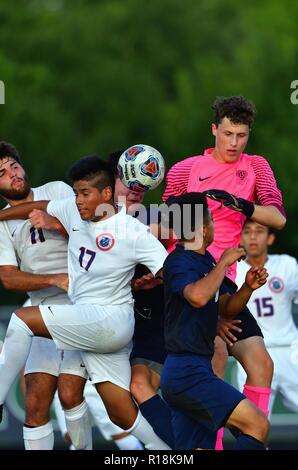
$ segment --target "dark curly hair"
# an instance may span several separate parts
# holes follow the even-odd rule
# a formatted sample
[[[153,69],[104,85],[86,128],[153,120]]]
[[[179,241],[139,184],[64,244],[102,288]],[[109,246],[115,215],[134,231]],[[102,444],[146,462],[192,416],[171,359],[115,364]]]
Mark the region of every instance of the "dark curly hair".
[[[22,164],[20,158],[19,154],[16,148],[11,144],[7,142],[3,141],[1,141],[0,144],[0,160],[1,160],[5,158],[12,158],[16,160],[19,164]]]
[[[217,127],[220,124],[223,118],[226,117],[234,124],[247,124],[251,129],[256,113],[256,109],[253,103],[249,101],[243,96],[233,96],[229,97],[217,97],[215,101],[212,106],[215,114],[215,123]]]

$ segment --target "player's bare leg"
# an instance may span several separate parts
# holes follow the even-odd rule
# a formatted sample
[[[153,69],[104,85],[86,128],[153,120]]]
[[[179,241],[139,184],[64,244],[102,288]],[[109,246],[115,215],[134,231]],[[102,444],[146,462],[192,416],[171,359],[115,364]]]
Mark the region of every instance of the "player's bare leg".
[[[91,420],[89,410],[84,398],[83,394],[86,381],[84,378],[76,375],[68,374],[59,374],[58,387],[59,398],[64,411],[66,424],[68,433],[75,448],[79,450],[92,450],[92,431]]]
[[[139,411],[129,391],[110,382],[102,382],[96,384],[96,388],[102,399],[112,422],[116,424],[126,431],[132,434],[145,444],[147,449],[166,450],[170,448],[154,433],[152,428]]]
[[[163,399],[157,393],[160,386],[160,374],[148,366],[143,364],[134,364],[132,367],[132,373],[130,389],[133,396],[137,402],[143,415],[151,425],[158,436],[172,448],[174,447],[174,439],[171,421],[171,412],[169,407]]]
[[[231,351],[236,360],[242,365],[247,375],[247,379],[244,388],[243,393],[268,416],[268,410],[272,379],[273,375],[273,362],[265,346],[263,338],[259,336],[253,336],[235,343],[231,349]]]
[[[248,399],[244,399],[238,404],[229,417],[227,421],[226,426],[240,431],[236,442],[235,449],[241,450],[244,441],[246,450],[248,449],[247,444],[251,438],[260,443],[260,446],[265,443],[268,436],[270,425],[268,420],[262,411],[258,408]]]
[[[228,359],[228,355],[227,346],[225,342],[218,336],[215,337],[214,346],[214,354],[212,360],[212,367],[213,371],[217,376],[223,380],[224,379],[225,369]]]
[[[262,387],[270,387],[271,385],[273,374],[273,362],[265,346],[263,338],[257,336],[253,336],[235,343],[231,349],[231,352],[236,360],[240,363],[245,370],[247,377],[246,384],[251,386]]]
[[[57,386],[57,377],[50,374],[42,373],[30,373],[25,376],[26,390],[26,414],[25,421],[26,425],[33,427],[34,426],[41,426],[47,423],[50,419],[50,408]]]
[[[132,375],[130,389],[133,396],[139,405],[140,404],[156,395],[160,385],[160,375],[145,365],[140,364],[132,365]]]
[[[25,423],[23,429],[24,441],[26,450],[52,450],[54,443],[54,435],[50,417],[50,408],[57,386],[57,378],[53,375],[45,373],[30,373],[25,375],[26,391],[25,409],[26,411]]]
[[[38,336],[48,338],[52,338],[44,322],[38,307],[26,307],[19,309],[15,312],[16,316],[22,320],[29,328],[35,336]]]

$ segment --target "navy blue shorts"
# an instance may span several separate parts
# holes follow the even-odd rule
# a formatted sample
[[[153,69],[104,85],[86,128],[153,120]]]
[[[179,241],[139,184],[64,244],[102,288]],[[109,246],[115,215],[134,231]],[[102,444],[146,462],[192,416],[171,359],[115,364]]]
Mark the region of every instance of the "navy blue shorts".
[[[240,341],[250,337],[257,336],[263,337],[262,331],[261,330],[256,320],[250,311],[246,306],[245,309],[238,314],[234,319],[241,320],[242,322],[239,326],[242,330],[242,332],[238,333],[240,332],[233,331],[233,335],[236,337],[238,341]]]
[[[154,289],[139,291],[134,293],[135,303],[135,327],[133,339],[133,346],[130,357],[131,361],[137,358],[142,358],[162,365],[164,363],[167,353],[165,349],[164,332],[164,300],[163,285],[158,285]],[[143,266],[140,266],[137,278],[140,277],[144,272],[140,270]],[[148,271],[146,267],[145,274]]]
[[[207,449],[214,449],[216,438],[216,432],[224,425],[236,406],[246,397],[237,390],[217,377],[213,372],[210,357],[191,354],[174,354],[170,353],[165,361],[161,377],[161,388],[163,396],[172,409],[172,421],[175,440],[175,450],[189,450],[198,448]]]

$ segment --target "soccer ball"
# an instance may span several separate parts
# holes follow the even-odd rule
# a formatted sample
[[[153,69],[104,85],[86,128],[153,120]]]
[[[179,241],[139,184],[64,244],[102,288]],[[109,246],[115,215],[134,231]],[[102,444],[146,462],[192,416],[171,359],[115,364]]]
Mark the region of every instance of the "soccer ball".
[[[119,159],[118,166],[119,175],[122,182],[126,187],[134,191],[149,191],[155,189],[163,181],[165,173],[165,163],[163,158],[159,151],[148,145],[141,144],[139,145],[134,145],[123,152]]]

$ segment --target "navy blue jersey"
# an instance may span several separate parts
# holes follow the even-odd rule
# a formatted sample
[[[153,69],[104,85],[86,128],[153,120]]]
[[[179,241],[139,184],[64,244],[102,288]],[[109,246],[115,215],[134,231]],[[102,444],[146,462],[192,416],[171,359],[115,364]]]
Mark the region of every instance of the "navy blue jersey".
[[[203,255],[190,250],[184,250],[183,245],[178,245],[176,249],[168,256],[164,264],[165,311],[165,344],[167,351],[174,353],[190,353],[208,356],[212,356],[214,352],[214,340],[216,333],[218,314],[218,301],[219,295],[226,292],[224,285],[209,302],[203,307],[199,309],[192,306],[183,296],[183,290],[187,285],[205,277],[212,270],[215,265],[215,260],[208,251]]]
[[[164,290],[163,285],[159,285],[152,289],[133,292],[133,296],[135,301],[134,307],[135,313],[135,327],[133,339],[133,347],[130,358],[142,358],[162,364],[163,364],[166,356],[164,340]],[[141,212],[142,216],[140,219],[139,212],[135,214],[136,218],[147,225],[159,222],[159,217],[158,212],[147,209]],[[150,272],[144,265],[137,265],[134,277],[139,278]]]

